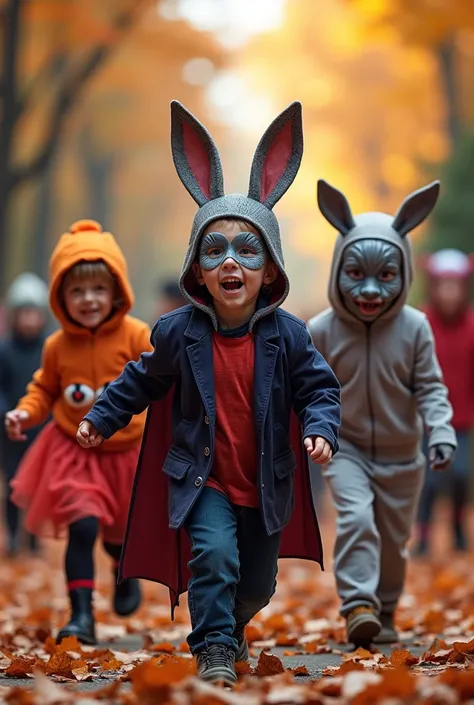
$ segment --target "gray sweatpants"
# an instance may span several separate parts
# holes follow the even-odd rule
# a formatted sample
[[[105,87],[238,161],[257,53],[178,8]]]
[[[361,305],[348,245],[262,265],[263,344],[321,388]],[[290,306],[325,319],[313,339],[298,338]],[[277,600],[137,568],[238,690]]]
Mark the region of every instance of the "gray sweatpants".
[[[339,453],[324,469],[323,473],[329,487],[337,512],[337,531],[334,555],[334,568],[338,593],[341,601],[341,614],[345,615],[358,606],[372,606],[378,612],[394,612],[404,586],[407,553],[406,546],[417,509],[419,496],[423,483],[425,463],[423,454],[411,462],[398,464],[381,464],[372,462],[353,445],[341,440]]]

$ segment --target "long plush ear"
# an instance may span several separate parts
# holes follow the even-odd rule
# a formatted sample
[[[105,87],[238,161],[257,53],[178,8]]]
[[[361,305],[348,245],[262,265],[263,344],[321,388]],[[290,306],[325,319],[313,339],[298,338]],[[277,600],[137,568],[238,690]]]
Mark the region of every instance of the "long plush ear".
[[[317,185],[317,199],[319,208],[324,216],[342,235],[346,235],[351,229],[355,227],[355,223],[350,206],[345,196],[340,191],[323,180],[318,180]]]
[[[440,186],[440,181],[435,181],[409,195],[403,202],[395,216],[392,226],[402,237],[423,222],[435,206],[439,194]]]
[[[196,202],[200,206],[209,201],[224,195],[222,166],[219,153],[213,139],[201,123],[178,101],[172,100],[171,105],[171,143],[173,160],[179,177],[185,187]]]
[[[302,107],[300,102],[293,102],[272,122],[263,135],[256,149],[251,168],[248,197],[260,202],[270,209],[274,206],[287,190],[296,176],[301,162],[303,151]]]

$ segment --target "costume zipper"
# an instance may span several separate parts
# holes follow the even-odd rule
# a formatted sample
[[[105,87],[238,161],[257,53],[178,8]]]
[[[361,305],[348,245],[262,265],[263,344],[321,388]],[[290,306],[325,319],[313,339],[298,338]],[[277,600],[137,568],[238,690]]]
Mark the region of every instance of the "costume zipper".
[[[366,350],[366,391],[370,422],[370,436],[371,456],[372,462],[375,462],[375,422],[372,401],[370,387],[370,375],[369,373],[371,365],[371,328],[367,325]]]

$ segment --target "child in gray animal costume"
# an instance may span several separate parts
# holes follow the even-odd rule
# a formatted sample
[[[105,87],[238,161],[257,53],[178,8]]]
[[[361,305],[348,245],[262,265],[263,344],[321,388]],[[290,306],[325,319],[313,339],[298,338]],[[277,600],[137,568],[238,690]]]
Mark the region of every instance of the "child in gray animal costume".
[[[363,213],[354,217],[344,195],[321,179],[318,183],[318,204],[323,215],[339,232],[335,247],[329,283],[330,308],[310,320],[308,325],[314,343],[334,370],[341,384],[342,416],[339,454],[326,465],[324,472],[337,512],[337,530],[334,565],[338,593],[342,603],[341,614],[345,617],[348,641],[358,645],[395,642],[398,638],[394,625],[394,613],[404,586],[407,542],[415,514],[424,474],[424,457],[419,447],[425,425],[429,439],[429,460],[432,471],[448,469],[456,447],[456,435],[451,424],[452,410],[435,353],[432,332],[425,314],[405,304],[412,279],[412,251],[407,235],[429,215],[438,197],[439,183],[435,182],[411,194],[403,203],[394,217],[380,212]]]

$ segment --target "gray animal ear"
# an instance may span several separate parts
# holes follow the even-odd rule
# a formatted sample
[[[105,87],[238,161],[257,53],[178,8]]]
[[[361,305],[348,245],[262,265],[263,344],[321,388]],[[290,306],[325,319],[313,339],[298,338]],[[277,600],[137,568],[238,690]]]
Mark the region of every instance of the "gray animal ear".
[[[435,181],[409,195],[403,202],[395,216],[392,227],[403,237],[426,219],[434,207],[438,198],[440,187],[440,181]]]
[[[343,193],[325,181],[320,179],[317,183],[317,199],[319,208],[324,217],[343,235],[345,235],[356,226],[349,203]]]
[[[301,162],[303,151],[302,108],[301,103],[296,101],[289,105],[283,112],[279,114],[266,130],[257,147],[252,163],[249,186],[248,197],[261,203],[270,209],[274,206],[287,190],[296,176]]]
[[[219,153],[213,139],[201,123],[178,101],[171,101],[171,144],[173,160],[179,177],[185,187],[200,207],[209,201],[224,195],[222,166]]]

